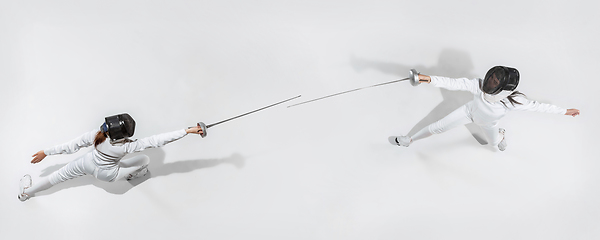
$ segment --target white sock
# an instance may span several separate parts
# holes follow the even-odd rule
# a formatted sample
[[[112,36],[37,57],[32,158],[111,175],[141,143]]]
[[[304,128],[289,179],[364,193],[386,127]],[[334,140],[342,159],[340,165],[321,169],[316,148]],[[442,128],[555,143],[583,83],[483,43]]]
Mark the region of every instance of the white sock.
[[[423,128],[412,136],[410,136],[413,142],[414,141],[419,140],[433,135],[434,134],[429,131],[428,127],[424,127],[426,128]]]
[[[26,189],[25,190],[24,192],[31,197],[32,195],[33,197],[35,193],[48,189],[53,186],[50,182],[48,177],[44,177],[46,178],[42,178],[39,182],[35,183],[30,187]]]

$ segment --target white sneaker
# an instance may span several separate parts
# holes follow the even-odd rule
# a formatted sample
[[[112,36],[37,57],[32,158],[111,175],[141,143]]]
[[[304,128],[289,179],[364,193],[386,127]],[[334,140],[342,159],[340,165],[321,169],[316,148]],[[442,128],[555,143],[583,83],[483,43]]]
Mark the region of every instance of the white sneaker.
[[[129,181],[147,175],[148,171],[148,165],[143,165],[145,166],[139,167],[141,168],[137,170],[127,176],[126,180]]]
[[[23,202],[29,199],[30,197],[29,195],[25,193],[25,189],[26,189],[32,186],[32,180],[30,175],[27,174],[23,176],[20,181],[20,186],[18,197],[19,200]]]
[[[507,146],[507,143],[505,135],[505,129],[501,128],[499,128],[499,132],[502,137],[502,139],[500,143],[498,145],[498,149],[501,151],[505,151]]]
[[[388,139],[389,142],[394,145],[408,147],[412,142],[412,141],[411,137],[407,136],[390,136]]]

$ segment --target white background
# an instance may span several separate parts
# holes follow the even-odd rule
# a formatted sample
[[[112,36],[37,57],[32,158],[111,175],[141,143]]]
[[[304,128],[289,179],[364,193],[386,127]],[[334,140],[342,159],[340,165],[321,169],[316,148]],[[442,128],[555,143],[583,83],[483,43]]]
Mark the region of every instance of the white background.
[[[600,184],[598,156],[598,83],[600,29],[599,4],[594,1],[350,1],[335,0],[301,1],[0,1],[0,134],[0,239],[25,236],[29,239],[470,239],[598,239],[600,235]],[[532,112],[511,112],[499,123],[507,130],[508,150],[497,154],[480,145],[465,126],[416,142],[408,148],[394,147],[387,142],[388,136],[412,133],[471,99],[468,93],[444,91],[424,84],[415,88],[405,82],[356,92],[292,108],[279,106],[209,129],[207,139],[190,135],[163,148],[144,151],[151,159],[151,179],[133,184],[125,181],[105,183],[87,176],[65,182],[23,203],[16,199],[19,179],[27,173],[37,180],[91,149],[71,155],[49,157],[36,166],[29,163],[33,152],[65,142],[101,125],[103,117],[128,111],[138,122],[135,137],[139,138],[187,127],[199,121],[211,123],[301,94],[304,100],[405,77],[411,67],[425,74],[455,77],[481,77],[494,65],[513,66],[521,70],[520,90],[532,99],[582,111],[578,118]]]

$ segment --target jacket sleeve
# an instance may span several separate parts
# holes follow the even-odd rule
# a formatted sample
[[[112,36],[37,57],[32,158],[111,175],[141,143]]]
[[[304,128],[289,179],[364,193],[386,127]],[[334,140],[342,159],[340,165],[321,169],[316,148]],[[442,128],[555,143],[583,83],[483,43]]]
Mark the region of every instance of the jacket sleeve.
[[[77,152],[80,148],[85,147],[91,146],[93,143],[98,130],[93,130],[82,135],[75,139],[63,144],[57,145],[53,147],[45,149],[44,152],[46,155],[67,154],[71,154]]]
[[[450,90],[455,90],[468,91],[474,94],[478,94],[480,90],[479,89],[479,79],[455,78],[457,79],[437,76],[430,76],[432,81],[429,83],[436,87],[444,88]]]
[[[557,106],[550,104],[538,102],[539,101],[530,100],[524,97],[518,96],[519,97],[515,97],[515,100],[523,104],[516,104],[513,106],[514,110],[527,111],[531,111],[547,113],[562,114],[564,115],[566,113],[567,109]],[[512,106],[512,104],[507,104],[508,106]]]
[[[123,145],[123,149],[125,153],[129,153],[138,152],[144,150],[148,148],[156,148],[161,147],[167,144],[182,138],[187,135],[186,131],[184,129],[175,131],[156,135],[136,140],[132,142],[128,142]]]

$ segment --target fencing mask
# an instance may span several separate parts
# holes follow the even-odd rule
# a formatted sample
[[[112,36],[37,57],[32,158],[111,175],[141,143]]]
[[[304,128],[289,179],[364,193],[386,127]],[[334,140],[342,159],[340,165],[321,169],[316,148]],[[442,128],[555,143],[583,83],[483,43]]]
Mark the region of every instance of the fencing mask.
[[[520,76],[518,70],[514,68],[507,67],[501,66],[496,66],[488,70],[484,79],[480,85],[481,89],[484,93],[484,97],[487,101],[492,102],[498,102],[512,94],[515,90],[518,85]]]
[[[125,113],[111,116],[105,118],[105,122],[101,125],[101,131],[104,133],[108,133],[109,137],[110,137],[111,141],[115,141],[119,140],[133,136],[135,128],[135,121],[129,114]]]

